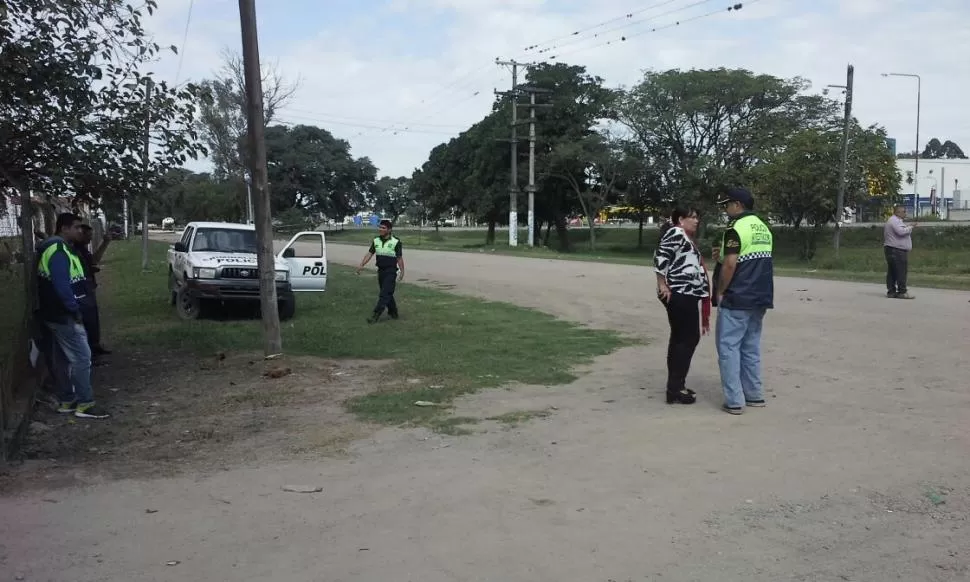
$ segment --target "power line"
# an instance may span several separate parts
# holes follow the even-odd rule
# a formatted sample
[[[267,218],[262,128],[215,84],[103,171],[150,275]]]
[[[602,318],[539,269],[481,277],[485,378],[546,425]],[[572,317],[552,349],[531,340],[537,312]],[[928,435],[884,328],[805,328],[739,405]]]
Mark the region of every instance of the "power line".
[[[459,131],[448,132],[444,131],[413,129],[408,128],[404,129],[394,129],[394,135],[401,133],[420,134],[443,135],[454,136],[461,132]],[[329,125],[336,125],[357,128],[362,128],[376,130],[382,129],[381,125],[373,125],[358,123],[354,123],[335,121],[330,121],[314,120]],[[277,123],[288,126],[308,125],[298,120],[294,121],[280,120],[273,120]]]
[[[522,50],[527,51],[531,51],[544,45],[558,42],[607,25],[619,21],[632,18],[635,15],[679,1],[680,0],[664,0],[664,1],[653,4],[644,8],[633,11],[620,16],[609,19],[588,27],[579,29],[569,34],[527,46]]]
[[[325,122],[330,120],[360,122],[364,122],[370,124],[383,124],[400,125],[445,128],[449,129],[458,128],[463,126],[452,124],[410,123],[381,119],[365,118],[353,116],[335,115],[326,114],[321,115],[313,111],[285,107],[280,114],[299,119],[305,119]]]
[[[189,0],[188,10],[186,20],[181,46],[179,50],[179,58],[174,85],[177,86],[183,65],[185,49],[189,32],[194,4],[194,0]]]
[[[537,52],[541,54],[548,53],[555,50],[578,43],[596,39],[603,35],[656,20],[662,17],[667,16],[681,12],[712,2],[714,0],[699,0],[690,4],[677,8],[672,9],[652,16],[628,22],[622,25],[614,27],[600,33],[585,37],[578,37],[562,43],[541,49]]]
[[[680,26],[684,24],[705,18],[725,13],[736,12],[743,8],[743,3],[736,3],[726,7],[701,14],[688,18],[679,20],[660,27],[656,27],[633,34],[621,36],[599,44],[585,47],[579,47],[573,50],[550,56],[549,60],[556,60],[563,56],[586,50],[589,50],[623,42],[645,35]],[[748,0],[747,5],[754,4],[763,0]]]

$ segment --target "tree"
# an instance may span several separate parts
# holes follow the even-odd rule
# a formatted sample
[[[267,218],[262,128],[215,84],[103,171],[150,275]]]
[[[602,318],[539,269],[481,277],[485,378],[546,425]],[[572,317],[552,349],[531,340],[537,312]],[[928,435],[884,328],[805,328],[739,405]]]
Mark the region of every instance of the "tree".
[[[248,125],[244,70],[242,57],[239,53],[225,49],[222,56],[223,65],[214,78],[203,82],[200,86],[208,97],[201,109],[199,129],[209,148],[216,178],[222,180],[236,178],[241,179],[247,166],[244,155]],[[262,86],[265,124],[269,126],[275,119],[277,113],[293,95],[298,87],[298,83],[288,83],[275,65],[263,64]]]
[[[785,224],[799,230],[804,222],[813,227],[801,237],[802,244],[801,257],[807,260],[814,257],[819,231],[841,211],[835,205],[838,186],[838,169],[841,163],[841,136],[839,131],[810,128],[801,131],[790,137],[784,148],[770,156],[752,172],[755,195],[766,204],[768,212]],[[872,196],[883,196],[892,201],[898,194],[900,176],[891,153],[885,144],[885,131],[875,126],[863,129],[854,123],[850,130],[849,153],[846,177],[846,206],[855,206]]]
[[[80,201],[103,204],[134,192],[144,192],[149,179],[204,153],[194,127],[195,104],[201,100],[197,86],[190,84],[176,89],[156,80],[150,101],[146,102],[146,86],[152,74],[143,72],[163,49],[150,40],[140,21],[144,14],[154,14],[157,0],[138,2],[138,7],[124,0],[6,0],[0,7],[0,187],[24,188],[52,195],[69,195]],[[144,127],[149,115],[152,123],[150,158],[143,159]]]
[[[173,217],[179,224],[194,221],[237,221],[243,218],[245,211],[237,205],[230,194],[233,185],[228,182],[215,180],[212,175],[205,173],[197,173],[181,168],[176,168],[163,175],[154,183],[149,199],[149,210],[152,215],[163,217]]]
[[[924,159],[967,159],[967,157],[959,146],[952,141],[948,140],[942,144],[938,138],[933,138],[927,144],[920,157]]]
[[[414,203],[414,194],[411,187],[411,179],[407,177],[390,178],[385,176],[378,180],[374,188],[374,200],[375,210],[385,215],[390,216],[392,221],[396,222],[398,218],[406,213]]]
[[[349,142],[335,138],[327,130],[313,126],[299,125],[292,128],[274,126],[267,128],[265,136],[267,151],[267,167],[273,212],[281,212],[297,207],[307,214],[339,219],[356,212],[364,206],[367,199],[372,197],[377,172],[372,162],[366,157],[356,159],[351,156]]]
[[[589,248],[595,251],[595,220],[604,206],[613,201],[616,193],[615,187],[620,179],[625,179],[624,173],[629,167],[617,144],[607,136],[594,133],[575,142],[565,141],[558,143],[548,157],[547,175],[565,181],[576,195],[589,227]]]
[[[628,92],[618,108],[618,117],[645,150],[663,152],[654,159],[665,183],[669,184],[673,198],[701,205],[712,206],[717,188],[722,184],[743,182],[748,171],[761,160],[783,148],[791,135],[808,128],[831,124],[837,104],[820,96],[801,95],[808,85],[803,79],[787,80],[768,75],[755,75],[748,70],[718,69],[708,70],[646,72],[642,81]]]

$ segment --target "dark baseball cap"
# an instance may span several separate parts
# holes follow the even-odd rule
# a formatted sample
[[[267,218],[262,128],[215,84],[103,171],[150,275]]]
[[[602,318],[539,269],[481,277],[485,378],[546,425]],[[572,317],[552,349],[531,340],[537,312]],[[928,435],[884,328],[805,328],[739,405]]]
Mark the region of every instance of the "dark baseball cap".
[[[753,208],[754,204],[754,197],[748,189],[731,187],[724,190],[717,202],[719,204],[727,204],[728,202],[735,201],[740,203],[746,208]]]

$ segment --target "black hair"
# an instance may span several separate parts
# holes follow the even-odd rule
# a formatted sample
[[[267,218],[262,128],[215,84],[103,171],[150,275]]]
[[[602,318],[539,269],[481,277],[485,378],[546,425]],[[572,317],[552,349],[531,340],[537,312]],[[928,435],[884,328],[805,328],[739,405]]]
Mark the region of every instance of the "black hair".
[[[72,226],[77,222],[81,222],[81,217],[73,213],[62,213],[57,216],[55,224],[55,233],[60,234],[63,229],[67,227]]]
[[[697,208],[689,206],[678,206],[673,209],[660,228],[660,233],[658,241],[662,239],[667,232],[676,225],[683,218],[695,216],[700,220],[701,214]]]
[[[393,228],[393,224],[391,220],[385,219],[384,219],[380,221],[379,225],[385,227],[390,230]]]

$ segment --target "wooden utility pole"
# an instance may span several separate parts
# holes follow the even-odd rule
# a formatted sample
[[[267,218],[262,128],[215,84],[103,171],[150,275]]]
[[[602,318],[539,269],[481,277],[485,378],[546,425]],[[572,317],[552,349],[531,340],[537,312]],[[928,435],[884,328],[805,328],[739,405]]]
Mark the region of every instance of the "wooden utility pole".
[[[260,281],[260,297],[265,357],[274,356],[283,352],[276,289],[272,223],[266,163],[266,150],[264,137],[265,119],[264,121],[262,79],[259,54],[255,0],[239,0],[247,110],[248,133],[250,152],[250,172],[257,245],[257,259]]]
[[[144,186],[143,199],[142,234],[142,270],[147,272],[149,265],[149,252],[148,219],[150,188],[150,142],[151,120],[151,101],[153,90],[153,81],[150,77],[146,83],[145,107],[146,115],[144,132],[143,171],[143,188]]]
[[[529,183],[526,189],[528,194],[528,247],[535,247],[535,193],[536,189],[535,180],[536,110],[537,107],[551,107],[550,103],[540,105],[536,104],[536,93],[551,93],[551,91],[546,89],[541,89],[533,86],[529,86],[522,89],[530,95],[530,101],[528,105],[530,112],[528,121],[529,125]]]
[[[517,214],[518,194],[518,181],[517,160],[518,156],[517,121],[518,97],[518,69],[519,63],[514,60],[508,61],[501,61],[496,58],[496,64],[504,66],[511,66],[512,74],[512,89],[508,92],[496,92],[496,94],[510,96],[512,105],[512,114],[510,148],[511,152],[510,171],[510,186],[509,233],[508,243],[511,248],[517,246],[517,224],[518,218]]]

